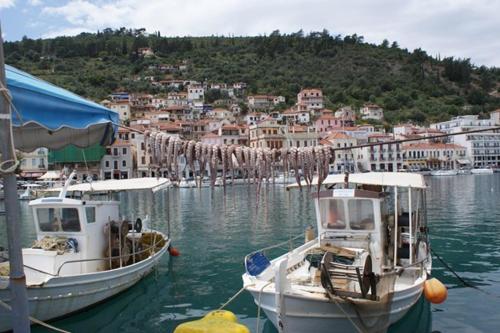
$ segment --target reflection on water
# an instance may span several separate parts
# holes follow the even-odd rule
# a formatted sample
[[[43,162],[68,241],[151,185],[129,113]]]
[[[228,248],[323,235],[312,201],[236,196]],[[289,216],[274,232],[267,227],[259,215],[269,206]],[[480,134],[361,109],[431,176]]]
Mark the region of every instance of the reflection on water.
[[[263,189],[257,211],[255,189],[243,186],[227,189],[225,197],[222,189],[172,189],[154,194],[143,192],[123,193],[116,197],[122,202],[122,214],[130,218],[149,215],[157,228],[166,231],[169,217],[174,245],[180,250],[182,256],[171,259],[165,256],[158,270],[127,291],[102,304],[71,317],[56,321],[55,325],[71,331],[102,332],[171,332],[181,322],[194,319],[219,306],[241,288],[244,256],[250,251],[286,240],[302,232],[307,225],[315,223],[313,206],[308,194],[295,191],[288,192],[279,186]],[[428,178],[430,189],[428,196],[429,221],[433,248],[463,277],[491,293],[500,295],[500,237],[498,237],[500,225],[500,175],[487,175]],[[430,306],[424,299],[420,300],[400,322],[392,326],[389,332],[494,332],[500,325],[498,310],[500,299],[486,296],[471,288],[462,288],[451,274],[443,270],[439,262],[434,261],[433,274],[450,287],[448,301],[441,305]],[[257,310],[250,295],[244,293],[227,308],[237,314],[241,321],[254,331]],[[24,246],[30,244],[35,236],[27,205],[23,203],[22,225]],[[276,329],[266,320],[262,332],[275,333]],[[5,245],[5,232],[0,228],[0,245]]]

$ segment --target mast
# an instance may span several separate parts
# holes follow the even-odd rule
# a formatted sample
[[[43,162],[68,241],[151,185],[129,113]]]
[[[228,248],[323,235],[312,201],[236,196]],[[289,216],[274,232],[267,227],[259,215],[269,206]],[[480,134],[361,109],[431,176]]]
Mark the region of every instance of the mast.
[[[14,147],[12,132],[10,98],[6,83],[6,79],[3,48],[3,40],[0,26],[0,81],[1,85],[0,102],[0,138],[1,166],[0,173],[4,181],[5,204],[8,247],[10,270],[10,281],[9,286],[11,294],[11,303],[12,326],[14,332],[30,332],[29,312],[26,285],[26,278],[24,273],[20,232],[19,209],[15,171],[17,164]]]

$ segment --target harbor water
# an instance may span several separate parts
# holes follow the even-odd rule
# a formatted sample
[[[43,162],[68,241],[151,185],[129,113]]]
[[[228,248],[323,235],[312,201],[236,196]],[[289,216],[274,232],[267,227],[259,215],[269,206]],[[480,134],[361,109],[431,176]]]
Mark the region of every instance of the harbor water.
[[[152,226],[166,232],[169,219],[174,246],[179,249],[181,256],[170,259],[167,254],[158,269],[132,288],[105,302],[77,314],[51,322],[55,326],[74,332],[171,332],[182,322],[195,319],[220,306],[242,287],[243,257],[254,250],[285,241],[303,232],[306,226],[315,224],[313,203],[307,191],[286,191],[282,185],[263,187],[258,200],[254,187],[240,186],[228,187],[225,194],[223,188],[181,189],[169,189],[155,193],[139,192],[121,193],[116,196],[122,202],[121,211],[124,217],[133,218],[148,214],[154,222]],[[427,178],[428,186],[428,214],[432,247],[464,279],[483,291],[465,287],[434,257],[433,275],[445,283],[449,289],[448,300],[443,304],[431,306],[422,298],[402,320],[391,327],[389,332],[496,332],[500,326],[500,236],[500,174]],[[255,332],[257,309],[248,293],[243,293],[226,308],[238,315],[241,322]],[[23,245],[29,246],[35,237],[30,210],[26,202],[21,202],[22,218],[21,225]],[[261,332],[272,333],[277,332],[263,315],[260,321]],[[6,246],[4,217],[0,217],[0,246]],[[43,328],[35,327],[34,332],[44,332]]]

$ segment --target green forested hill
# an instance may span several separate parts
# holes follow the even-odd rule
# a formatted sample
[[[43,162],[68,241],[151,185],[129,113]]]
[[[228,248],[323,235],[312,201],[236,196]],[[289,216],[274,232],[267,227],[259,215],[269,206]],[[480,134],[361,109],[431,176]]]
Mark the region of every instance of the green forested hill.
[[[93,99],[100,100],[116,89],[123,89],[135,92],[163,93],[145,80],[132,80],[136,77],[154,76],[158,79],[165,79],[165,74],[149,69],[151,64],[177,64],[184,60],[188,63],[188,71],[169,74],[167,78],[190,79],[213,82],[246,82],[249,86],[247,93],[266,93],[284,95],[290,105],[295,102],[297,92],[304,87],[321,87],[327,97],[327,106],[334,108],[340,104],[358,106],[369,101],[380,104],[387,110],[386,117],[390,123],[410,120],[421,123],[446,119],[459,114],[483,114],[500,107],[500,68],[474,67],[468,59],[435,59],[419,48],[412,51],[399,48],[396,42],[390,43],[385,41],[380,45],[364,43],[363,37],[355,35],[348,36],[332,35],[326,31],[304,35],[301,31],[284,36],[277,31],[268,36],[244,37],[163,37],[158,34],[148,34],[142,29],[122,29],[117,30],[107,29],[96,34],[84,33],[74,37],[59,37],[52,39],[24,39],[20,41],[5,43],[6,62],[56,84]],[[136,51],[142,47],[151,47],[157,56],[149,58],[140,57]]]

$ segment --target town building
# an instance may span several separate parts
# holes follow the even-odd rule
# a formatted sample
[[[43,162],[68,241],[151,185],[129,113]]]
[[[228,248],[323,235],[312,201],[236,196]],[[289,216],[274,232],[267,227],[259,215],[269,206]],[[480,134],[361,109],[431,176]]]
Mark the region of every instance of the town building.
[[[345,106],[340,108],[335,112],[335,117],[341,119],[345,127],[346,126],[354,126],[356,119],[356,114],[354,110],[349,106]]]
[[[285,97],[281,96],[267,95],[251,95],[247,97],[247,103],[248,107],[252,110],[265,110],[270,109],[275,106],[281,103],[285,103]]]
[[[337,129],[342,127],[343,123],[342,119],[337,117],[333,115],[333,111],[327,109],[321,110],[321,115],[316,119],[315,124],[316,131],[319,133],[322,138],[326,137],[333,129]]]
[[[360,110],[361,118],[365,120],[371,120],[382,121],[384,118],[383,112],[383,108],[377,105],[378,104],[366,103]]]
[[[116,101],[109,103],[107,107],[116,112],[119,114],[119,118],[122,123],[129,120],[131,116],[131,105],[129,101],[127,100],[116,100]]]
[[[312,147],[318,145],[319,136],[316,132],[314,127],[310,126],[291,125],[293,126],[286,126],[283,128],[284,138],[284,146],[288,148],[295,147]]]
[[[166,103],[166,107],[184,107],[188,106],[189,102],[188,101],[188,93],[184,92],[171,92],[167,94]]]
[[[289,124],[309,124],[310,122],[310,115],[308,111],[304,110],[300,111],[294,108],[290,108],[292,109],[285,110],[281,115],[281,119],[284,123]]]
[[[358,164],[362,159],[362,153],[360,149],[349,149],[349,148],[357,145],[357,139],[342,132],[336,132],[329,135],[320,141],[321,144],[329,146],[334,149],[334,162],[330,166],[330,172],[336,173],[347,172],[355,172],[360,170]]]
[[[220,108],[216,108],[207,113],[207,115],[208,117],[219,120],[228,120],[232,122],[235,121],[235,117],[234,117],[232,112],[229,110],[224,109]]]
[[[402,148],[400,143],[385,143],[387,142],[394,141],[394,135],[382,133],[368,134],[368,143],[380,143],[380,144],[362,148],[362,157],[363,157],[361,165],[363,170],[376,171],[388,171],[390,172],[402,169],[403,163]]]
[[[133,177],[133,172],[134,168],[133,163],[132,145],[130,142],[122,140],[116,140],[113,144],[107,148],[106,153],[101,159],[100,178],[103,179],[128,179]]]
[[[471,163],[466,158],[466,148],[459,145],[447,143],[415,143],[411,144],[405,145],[402,147],[404,162],[404,168],[410,170],[419,170],[423,168],[438,169],[455,169],[469,165]]]
[[[466,148],[466,158],[471,162],[471,166],[476,168],[493,167],[500,165],[500,130],[494,129],[495,130],[477,133],[467,133],[450,136],[449,141]],[[432,124],[429,127],[448,133],[458,133],[476,129],[486,129],[496,126],[497,117],[497,112],[492,112],[489,119],[481,119],[476,115],[471,115],[461,116],[453,118],[449,121]]]
[[[285,137],[284,134],[284,129],[282,125],[278,124],[277,120],[271,118],[267,118],[264,120],[260,121],[253,125],[249,126],[249,141],[250,147],[255,148],[274,148],[279,149],[283,147]]]
[[[187,86],[187,97],[188,101],[203,101],[204,99],[204,90],[203,85],[199,84],[191,84]]]
[[[48,149],[44,148],[39,148],[29,153],[23,152],[21,154],[20,168],[21,172],[19,176],[25,179],[32,179],[34,180],[43,175],[47,171],[48,165]]]
[[[245,115],[244,120],[247,125],[253,125],[262,120],[266,119],[268,116],[267,114],[263,113],[254,112],[252,113],[247,113],[249,114]]]
[[[302,89],[297,95],[297,105],[305,107],[306,111],[320,110],[324,108],[324,103],[323,94],[321,89]]]

